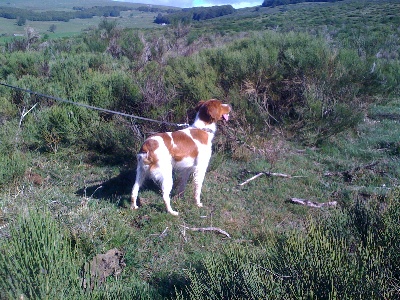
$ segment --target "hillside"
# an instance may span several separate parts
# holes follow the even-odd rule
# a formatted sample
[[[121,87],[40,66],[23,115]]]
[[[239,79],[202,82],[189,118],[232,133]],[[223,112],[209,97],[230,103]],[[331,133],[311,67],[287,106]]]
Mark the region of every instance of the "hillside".
[[[262,7],[239,9],[230,14],[205,20],[176,21],[165,27],[152,23],[159,12],[148,11],[133,3],[131,11],[121,11],[121,17],[92,17],[80,25],[77,18],[56,25],[54,32],[47,31],[54,22],[28,20],[19,37],[5,36],[0,45],[0,84],[0,110],[0,299],[356,299],[395,299],[400,297],[400,223],[400,124],[400,52],[398,1],[369,1],[345,0],[332,3],[299,3],[270,8]],[[139,195],[139,210],[130,210],[130,195],[135,176],[137,152],[145,138],[156,132],[178,129],[173,123],[192,123],[198,101],[216,98],[233,106],[230,120],[219,124],[213,143],[213,153],[202,191],[203,208],[194,205],[192,179],[181,197],[173,191],[172,205],[180,214],[174,217],[166,212],[158,185],[149,181]],[[32,1],[15,0],[15,7],[37,11],[42,9],[68,11],[74,8],[44,1],[37,5]],[[107,6],[108,1],[85,1],[85,7]],[[100,112],[88,106],[106,109]]]

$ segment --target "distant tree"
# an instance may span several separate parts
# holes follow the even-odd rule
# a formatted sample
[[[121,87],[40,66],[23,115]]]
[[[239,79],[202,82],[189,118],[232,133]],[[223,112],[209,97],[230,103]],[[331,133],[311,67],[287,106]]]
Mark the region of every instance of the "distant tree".
[[[56,29],[56,25],[55,24],[51,24],[53,25],[50,25],[49,30],[50,32],[54,33]]]
[[[116,28],[117,24],[116,20],[110,21],[105,18],[103,18],[100,22],[98,26],[99,29],[107,31],[107,33],[111,33],[112,30]]]
[[[154,23],[161,24],[170,24],[170,21],[168,17],[167,16],[163,16],[160,12],[155,19],[154,22]]]
[[[26,25],[26,17],[22,15],[18,17],[17,20],[17,24],[18,26],[22,26]]]

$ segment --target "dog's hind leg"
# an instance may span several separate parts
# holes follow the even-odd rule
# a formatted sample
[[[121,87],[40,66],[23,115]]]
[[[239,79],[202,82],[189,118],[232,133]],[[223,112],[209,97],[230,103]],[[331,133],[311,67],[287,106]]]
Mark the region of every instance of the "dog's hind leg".
[[[171,206],[171,202],[170,195],[173,185],[172,166],[171,164],[167,163],[165,164],[161,164],[155,169],[151,171],[152,175],[157,181],[161,183],[161,185],[163,196],[167,211],[173,215],[177,216],[178,212],[173,210]]]
[[[148,166],[143,165],[145,164],[143,162],[143,158],[140,153],[137,157],[137,164],[136,177],[135,182],[132,189],[131,198],[131,209],[138,209],[137,201],[139,189],[145,180],[147,176],[148,170],[147,172]]]

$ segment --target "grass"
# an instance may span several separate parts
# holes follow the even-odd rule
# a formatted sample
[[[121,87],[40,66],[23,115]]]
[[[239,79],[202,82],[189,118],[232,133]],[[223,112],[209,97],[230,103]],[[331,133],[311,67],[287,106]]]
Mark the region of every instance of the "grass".
[[[3,215],[3,223],[13,223],[23,211],[33,207],[39,210],[49,210],[63,228],[67,228],[86,258],[115,247],[125,250],[127,267],[124,271],[124,281],[133,276],[148,282],[163,296],[174,296],[170,285],[183,286],[186,282],[185,270],[208,254],[218,252],[221,247],[243,243],[260,243],[273,233],[302,227],[307,216],[318,215],[320,211],[288,203],[287,199],[293,197],[304,198],[319,202],[339,200],[340,206],[347,206],[353,197],[384,197],[389,190],[399,185],[400,165],[398,151],[400,127],[398,121],[381,115],[392,105],[397,107],[399,100],[393,99],[384,106],[373,106],[369,112],[377,121],[367,119],[353,132],[347,132],[326,142],[320,149],[300,149],[300,145],[285,142],[280,144],[282,149],[272,166],[265,156],[255,155],[248,161],[234,161],[225,154],[221,160],[214,154],[203,188],[204,208],[196,208],[191,197],[193,187],[190,183],[182,199],[174,198],[172,206],[181,213],[177,218],[166,213],[158,187],[150,182],[140,194],[141,206],[138,211],[129,210],[129,196],[134,177],[134,158],[123,166],[99,165],[89,161],[86,153],[75,153],[67,149],[61,149],[55,154],[40,155],[34,156],[29,171],[43,179],[41,185],[35,185],[29,176],[3,190],[1,194],[1,211]],[[241,187],[237,185],[249,178],[252,173],[269,170],[303,177],[289,179],[268,177],[261,177]],[[182,226],[195,227],[218,227],[227,231],[232,239],[212,233],[204,233],[185,231]],[[326,171],[342,171],[353,170],[353,179],[348,182],[344,176],[323,176]],[[356,168],[373,162],[378,163],[370,168]]]
[[[83,2],[81,1],[70,1],[62,3],[51,1],[30,1],[22,0],[12,2],[13,7],[29,9],[37,11],[56,10],[67,11],[72,10],[73,6],[85,7],[123,5],[121,6],[131,6],[133,10],[122,12],[120,17],[116,19],[119,26],[126,28],[156,28],[160,26],[152,22],[157,13],[141,12],[133,9],[144,5],[139,3],[117,2],[109,0],[92,0]],[[27,21],[25,26],[18,26],[16,20],[10,19],[0,18],[0,36],[11,36],[15,34],[25,34],[25,27],[31,27],[41,35],[47,34],[49,38],[67,37],[76,35],[91,27],[96,27],[102,19],[101,17],[94,17],[90,19],[72,19],[68,22],[36,21]],[[56,25],[55,33],[48,31],[51,25]],[[169,7],[162,6],[164,9]]]

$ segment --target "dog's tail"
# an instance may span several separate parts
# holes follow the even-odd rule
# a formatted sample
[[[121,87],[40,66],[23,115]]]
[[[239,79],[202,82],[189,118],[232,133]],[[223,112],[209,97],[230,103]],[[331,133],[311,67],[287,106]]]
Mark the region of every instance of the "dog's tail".
[[[154,160],[150,154],[149,156],[149,152],[144,153],[142,152],[137,155],[138,164],[139,163],[143,165],[152,165],[154,162]]]
[[[151,167],[151,166],[156,164],[158,162],[158,158],[154,152],[158,147],[158,141],[151,139],[149,139],[144,142],[138,155],[137,156],[138,162],[144,164],[142,165],[147,165]]]

